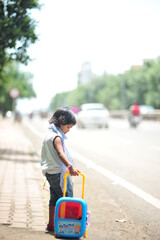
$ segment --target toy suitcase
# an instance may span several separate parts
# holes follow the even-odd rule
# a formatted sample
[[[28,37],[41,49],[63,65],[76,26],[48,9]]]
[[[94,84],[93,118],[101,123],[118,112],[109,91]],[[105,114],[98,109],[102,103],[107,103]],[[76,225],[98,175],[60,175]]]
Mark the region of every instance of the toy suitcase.
[[[78,238],[82,237],[82,235],[85,239],[87,235],[86,224],[87,226],[87,204],[84,200],[84,193],[85,175],[82,173],[78,173],[83,177],[82,196],[82,200],[81,198],[77,198],[65,197],[66,187],[67,177],[69,173],[70,172],[66,172],[64,178],[64,188],[63,197],[59,199],[58,200],[56,204],[55,214],[54,225],[55,231],[55,235],[59,237],[74,238]]]

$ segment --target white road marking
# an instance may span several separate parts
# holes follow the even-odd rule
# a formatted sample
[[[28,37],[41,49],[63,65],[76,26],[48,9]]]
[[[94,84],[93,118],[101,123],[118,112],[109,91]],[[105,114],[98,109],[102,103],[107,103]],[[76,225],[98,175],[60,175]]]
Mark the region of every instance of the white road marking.
[[[147,193],[141,189],[127,181],[111,172],[101,166],[96,164],[96,163],[89,159],[83,156],[77,152],[70,149],[70,151],[73,157],[74,157],[79,161],[86,165],[88,167],[93,169],[106,177],[114,182],[114,184],[117,184],[123,187],[129,191],[133,193],[142,199],[149,203],[153,206],[159,209],[160,209],[160,200]]]
[[[86,165],[88,167],[93,169],[103,175],[109,179],[113,181],[113,183],[119,185],[123,187],[129,191],[133,193],[142,199],[149,203],[153,206],[159,209],[160,209],[160,200],[145,192],[139,188],[132,184],[120,177],[109,171],[101,166],[96,164],[96,163],[89,159],[83,156],[77,152],[73,150],[70,149],[70,151],[73,157],[74,157],[79,161]],[[41,137],[44,135],[41,133],[32,126],[26,122],[25,123],[30,129],[32,131],[37,135],[38,135]]]
[[[41,138],[45,137],[43,136],[45,135],[40,132],[34,127],[26,121],[23,121],[23,125],[24,123],[33,133],[37,135]]]

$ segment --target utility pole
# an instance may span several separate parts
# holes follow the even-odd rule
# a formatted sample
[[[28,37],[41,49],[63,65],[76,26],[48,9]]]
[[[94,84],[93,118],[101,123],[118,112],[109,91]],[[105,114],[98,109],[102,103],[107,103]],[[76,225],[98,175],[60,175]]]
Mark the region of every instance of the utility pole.
[[[20,94],[19,90],[15,87],[14,87],[10,89],[9,94],[12,99],[12,109],[13,115],[15,118],[15,114],[16,102],[15,102],[17,98],[18,98]]]
[[[125,109],[126,105],[126,97],[125,95],[126,89],[124,76],[121,83],[121,109]]]

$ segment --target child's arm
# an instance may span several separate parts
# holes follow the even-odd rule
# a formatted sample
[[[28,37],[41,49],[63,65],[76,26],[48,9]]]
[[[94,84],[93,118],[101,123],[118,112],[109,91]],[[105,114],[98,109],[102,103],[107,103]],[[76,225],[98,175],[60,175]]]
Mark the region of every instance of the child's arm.
[[[71,176],[75,176],[79,175],[78,172],[79,171],[75,168],[73,166],[68,160],[63,150],[62,141],[61,143],[61,138],[57,136],[54,140],[53,143],[53,145],[57,152],[59,156],[59,157],[63,163],[66,167],[69,167],[70,174]]]

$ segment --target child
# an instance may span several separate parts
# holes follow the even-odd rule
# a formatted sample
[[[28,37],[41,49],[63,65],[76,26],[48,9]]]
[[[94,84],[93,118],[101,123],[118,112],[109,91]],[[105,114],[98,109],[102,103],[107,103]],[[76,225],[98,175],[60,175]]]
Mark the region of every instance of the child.
[[[66,196],[73,196],[73,189],[70,175],[73,176],[78,176],[78,170],[73,166],[73,162],[70,156],[64,143],[64,139],[66,139],[65,135],[76,123],[76,119],[72,111],[67,108],[61,108],[56,110],[52,117],[49,121],[49,127],[47,135],[44,140],[42,145],[41,156],[41,166],[43,175],[45,175],[49,183],[50,187],[49,215],[49,222],[46,230],[50,231],[54,231],[54,211],[56,202],[59,198],[63,196],[62,188],[63,190],[63,184],[64,174],[68,168],[70,174],[67,179],[67,189]]]

